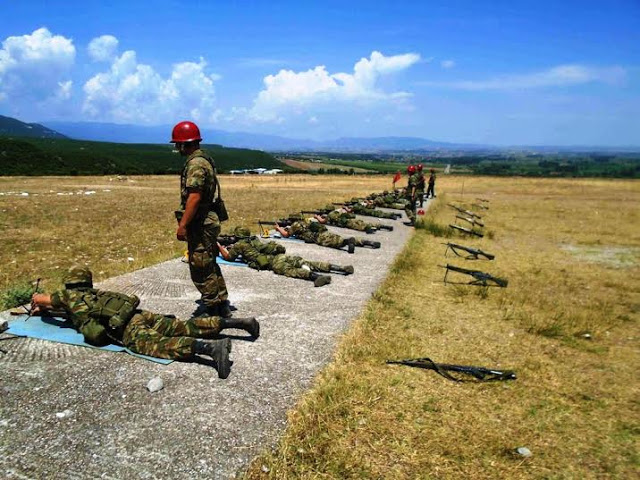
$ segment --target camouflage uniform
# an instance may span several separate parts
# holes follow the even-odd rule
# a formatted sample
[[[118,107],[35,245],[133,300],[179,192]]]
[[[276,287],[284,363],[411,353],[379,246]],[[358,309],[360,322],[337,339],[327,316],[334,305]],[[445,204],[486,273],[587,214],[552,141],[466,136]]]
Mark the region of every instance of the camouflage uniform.
[[[229,260],[234,260],[241,256],[243,261],[248,264],[248,266],[257,270],[271,270],[277,274],[300,279],[311,279],[311,272],[331,272],[331,265],[326,262],[317,262],[305,260],[298,256],[290,256],[280,252],[285,248],[275,242],[269,242],[265,244],[256,239],[255,241],[240,240],[228,248]],[[301,267],[306,264],[310,270]],[[261,243],[262,247],[255,244],[255,242]],[[270,244],[272,244],[280,248],[279,250]]]
[[[375,231],[375,225],[374,225],[352,217],[356,217],[347,213],[337,211],[333,211],[327,215],[327,223],[334,226],[361,231]]]
[[[377,210],[373,207],[367,207],[359,204],[355,204],[350,207],[354,213],[359,215],[368,216],[379,218],[391,219],[395,219],[395,214],[387,212],[383,212],[379,210]]]
[[[63,289],[51,294],[51,302],[54,309],[64,310],[76,329],[84,336],[86,342],[92,345],[103,346],[111,343],[120,344],[137,353],[166,359],[185,360],[193,357],[196,338],[212,338],[219,334],[221,326],[219,317],[198,317],[183,321],[172,316],[156,314],[148,311],[126,309],[127,313],[121,310],[122,318],[118,314],[111,318],[105,318],[98,307],[98,295],[119,298],[128,296],[113,292],[101,291],[90,288],[79,288],[77,289]],[[118,328],[112,328],[114,317],[118,317],[118,323],[123,322]],[[131,318],[125,318],[132,314]]]
[[[307,243],[313,243],[325,247],[339,249],[343,247],[346,243],[346,239],[339,235],[328,231],[326,226],[315,221],[307,220],[302,220],[293,223],[290,227],[289,232],[294,237],[303,240]],[[355,246],[363,246],[362,239],[355,238]]]
[[[181,212],[184,212],[189,190],[196,190],[202,192],[202,198],[196,216],[187,227],[187,237],[191,278],[194,284],[201,294],[203,303],[207,306],[212,307],[228,300],[228,294],[225,282],[220,269],[215,260],[218,252],[217,243],[217,238],[220,233],[221,227],[217,214],[211,210],[216,190],[217,180],[215,174],[213,159],[203,150],[198,149],[187,158],[181,177]]]
[[[435,173],[431,173],[431,174],[428,181],[427,198],[432,197],[430,198],[435,198],[435,194],[434,190],[436,177]]]
[[[311,272],[320,272],[329,273],[331,270],[331,265],[327,262],[308,261],[299,256],[292,256],[280,254],[273,257],[271,267],[274,273],[288,277],[308,280],[312,277]],[[303,266],[307,266],[310,270],[303,268]]]
[[[417,174],[418,180],[417,178],[416,191],[416,197],[419,201],[420,203],[420,207],[422,207],[424,202],[425,183],[425,179],[424,175],[422,171],[418,171]]]
[[[416,216],[416,197],[411,195],[412,193],[412,189],[417,186],[418,180],[418,176],[416,172],[410,176],[408,180],[408,184],[405,193],[405,197],[407,201],[407,205],[405,207],[405,212],[410,222],[415,222]]]

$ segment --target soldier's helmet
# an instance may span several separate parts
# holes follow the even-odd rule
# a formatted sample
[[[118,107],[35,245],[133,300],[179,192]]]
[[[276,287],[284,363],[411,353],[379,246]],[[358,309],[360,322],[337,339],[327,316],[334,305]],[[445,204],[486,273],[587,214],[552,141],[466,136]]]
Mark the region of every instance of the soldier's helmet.
[[[234,235],[237,236],[246,237],[251,236],[251,233],[249,229],[245,227],[240,226],[236,226],[234,230]]]
[[[418,164],[417,169],[418,171],[422,171],[423,170],[423,166],[422,164]]]
[[[324,210],[328,211],[332,211],[336,209],[336,207],[334,205],[330,204],[326,204],[323,209]]]
[[[91,288],[93,286],[92,277],[92,273],[88,267],[80,265],[72,265],[67,272],[63,278],[64,283],[66,288],[74,288],[87,287]]]
[[[196,124],[190,121],[183,121],[178,123],[173,127],[172,134],[172,138],[170,143],[184,143],[200,141],[202,140],[199,128]]]
[[[415,173],[416,171],[416,167],[413,165],[409,165],[407,168],[408,173],[411,174]]]

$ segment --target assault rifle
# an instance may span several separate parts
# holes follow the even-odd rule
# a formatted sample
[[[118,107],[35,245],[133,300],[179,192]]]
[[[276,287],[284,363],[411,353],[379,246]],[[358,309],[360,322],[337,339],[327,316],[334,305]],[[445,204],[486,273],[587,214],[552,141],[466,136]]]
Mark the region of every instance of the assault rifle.
[[[489,208],[488,206],[476,203],[473,203],[472,206],[485,210],[488,210]]]
[[[476,197],[476,200],[487,203],[491,202],[490,201],[490,200],[483,198]]]
[[[508,284],[508,280],[499,278],[487,273],[477,270],[467,269],[448,264],[445,266],[439,266],[446,269],[444,278],[444,282],[446,285],[449,271],[457,272],[472,276],[475,279],[467,283],[470,285],[485,286],[496,286],[506,288]],[[457,282],[449,282],[453,284]]]
[[[321,215],[325,215],[329,212],[326,210],[322,210],[318,209],[320,210],[303,210],[299,213],[306,214]]]
[[[465,217],[460,215],[456,215],[456,218],[459,219],[463,220],[473,225],[474,226],[478,225],[476,226],[485,227],[484,223],[474,218]]]
[[[476,236],[482,238],[484,235],[471,229],[466,228],[458,225],[452,224],[450,224],[449,227],[464,233]]]
[[[21,308],[23,308],[27,314],[27,319],[26,317],[25,322],[31,318],[33,308],[30,306],[28,309],[25,305],[21,305]],[[30,301],[33,294],[34,294],[38,292],[39,284],[41,280],[41,278],[37,278],[35,286],[32,293],[30,297]]]
[[[457,378],[447,372],[462,373],[473,377],[479,382],[514,380],[517,378],[514,371],[508,370],[489,369],[482,367],[447,364],[438,364],[428,357],[414,359],[400,360],[395,361],[391,360],[386,361],[386,364],[395,364],[431,370],[452,381],[459,382],[463,382],[470,381],[463,378]]]
[[[445,258],[447,255],[447,253],[450,249],[456,256],[467,259],[471,259],[478,260],[480,255],[484,257],[488,260],[493,260],[495,257],[495,255],[490,254],[481,250],[449,242],[444,245],[447,245],[447,249],[445,251]],[[469,254],[465,256],[458,251],[463,251]]]
[[[482,217],[476,213],[469,210],[464,209],[460,207],[450,203],[446,204],[460,213],[463,213],[471,217],[474,217],[478,219],[481,219]]]

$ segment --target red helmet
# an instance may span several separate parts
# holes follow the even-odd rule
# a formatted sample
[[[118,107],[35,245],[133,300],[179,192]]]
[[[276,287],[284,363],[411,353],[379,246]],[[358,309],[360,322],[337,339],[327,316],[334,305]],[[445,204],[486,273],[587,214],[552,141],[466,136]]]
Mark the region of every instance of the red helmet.
[[[418,164],[417,166],[417,170],[420,171],[424,170],[423,169],[423,165],[422,164]]]
[[[202,140],[200,132],[198,126],[194,123],[190,121],[182,121],[175,125],[172,131],[172,136],[171,143],[182,143],[200,141]]]
[[[413,165],[409,165],[407,169],[408,173],[411,174],[415,173],[416,171],[416,167]]]

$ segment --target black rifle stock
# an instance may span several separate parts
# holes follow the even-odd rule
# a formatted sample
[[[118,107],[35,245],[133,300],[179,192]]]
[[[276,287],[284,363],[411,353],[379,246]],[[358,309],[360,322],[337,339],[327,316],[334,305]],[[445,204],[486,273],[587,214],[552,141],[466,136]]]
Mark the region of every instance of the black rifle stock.
[[[445,285],[447,282],[447,276],[449,271],[453,271],[471,276],[475,279],[467,283],[470,285],[485,286],[496,286],[506,288],[508,284],[508,280],[497,277],[482,271],[463,268],[448,264],[445,266],[439,266],[446,269],[444,280]]]
[[[472,206],[475,207],[485,210],[488,210],[489,208],[488,206],[476,203],[473,203]]]
[[[473,377],[479,382],[515,380],[517,378],[515,372],[511,370],[488,369],[483,367],[455,365],[451,364],[440,364],[435,362],[428,357],[414,359],[400,360],[395,361],[391,360],[386,361],[387,364],[403,365],[413,367],[431,370],[450,380],[457,382],[464,382],[468,380],[455,377],[449,374],[448,371],[469,375]]]
[[[447,205],[452,208],[453,208],[459,212],[478,219],[480,219],[483,217],[478,214],[469,210],[463,209],[463,208],[453,204],[449,203]]]
[[[445,251],[445,257],[450,249],[456,256],[467,259],[477,259],[481,256],[485,257],[488,260],[493,260],[495,257],[495,255],[482,251],[482,250],[457,244],[450,242],[443,245],[447,245],[447,249]],[[467,256],[462,255],[459,250],[467,253]]]

